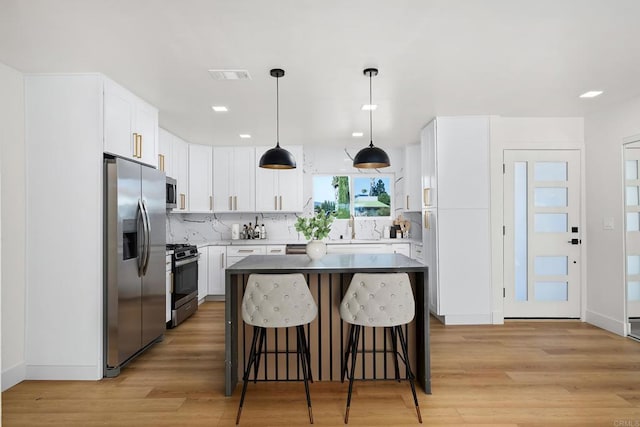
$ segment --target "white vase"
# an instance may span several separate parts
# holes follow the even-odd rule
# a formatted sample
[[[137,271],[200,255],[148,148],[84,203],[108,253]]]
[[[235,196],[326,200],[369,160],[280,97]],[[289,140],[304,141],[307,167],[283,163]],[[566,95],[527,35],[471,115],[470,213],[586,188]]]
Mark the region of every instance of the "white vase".
[[[325,243],[319,240],[312,240],[307,243],[306,248],[306,253],[312,260],[316,260],[322,258],[327,252]]]

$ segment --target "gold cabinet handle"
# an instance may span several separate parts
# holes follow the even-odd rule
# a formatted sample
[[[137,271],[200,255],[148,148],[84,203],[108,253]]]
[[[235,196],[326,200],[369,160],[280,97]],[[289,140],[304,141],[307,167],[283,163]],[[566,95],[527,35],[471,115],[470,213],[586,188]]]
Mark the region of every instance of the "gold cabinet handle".
[[[180,195],[181,205],[180,209],[185,209],[186,201],[186,195],[182,193]]]
[[[221,269],[224,269],[224,253],[219,254],[221,255],[220,260],[221,260],[221,264],[220,265]]]
[[[135,158],[139,157],[138,154],[138,135],[137,133],[133,133],[133,140],[134,144],[133,151],[133,157]]]
[[[425,212],[424,215],[424,228],[426,229],[430,229],[429,214],[429,212]]]
[[[424,206],[428,207],[431,205],[430,200],[430,188],[424,188],[423,191],[423,200]]]
[[[141,158],[143,157],[142,149],[143,145],[143,139],[142,134],[138,134],[139,142],[139,153],[138,157]]]
[[[170,274],[170,289],[172,295],[174,292],[174,274],[172,271]]]
[[[233,210],[232,202],[233,198],[232,196],[229,196],[229,209],[230,211]]]
[[[165,156],[161,154],[158,154],[158,162],[159,170],[161,171],[165,171],[165,165],[164,158]]]
[[[409,195],[406,195],[406,209],[409,209]]]
[[[279,200],[280,204],[279,210],[282,210],[282,196],[279,196]]]
[[[237,207],[237,196],[234,196],[234,210],[238,211],[236,210],[238,209]]]
[[[277,199],[277,195],[274,195],[274,210],[277,210],[278,208]]]
[[[210,210],[213,210],[213,198],[214,197],[210,196]]]

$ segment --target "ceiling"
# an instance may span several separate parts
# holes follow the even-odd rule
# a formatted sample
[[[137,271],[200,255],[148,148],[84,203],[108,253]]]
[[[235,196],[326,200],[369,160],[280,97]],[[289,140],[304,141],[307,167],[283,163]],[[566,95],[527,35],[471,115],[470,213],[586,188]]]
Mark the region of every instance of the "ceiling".
[[[373,140],[380,147],[400,146],[418,141],[419,130],[435,115],[579,116],[640,95],[640,1],[634,0],[366,0],[13,0],[0,0],[0,62],[26,73],[79,72],[102,72],[160,109],[160,125],[190,142],[217,145],[274,145],[276,132],[276,80],[269,75],[270,68],[283,68],[287,73],[280,81],[280,144],[326,145],[351,147],[368,144],[369,114],[360,108],[369,101],[369,82],[362,72],[365,67],[379,67],[380,74],[372,80],[373,102],[379,106],[373,114]],[[215,81],[207,69],[247,69],[253,79],[242,81]],[[578,95],[588,90],[603,90],[605,94],[593,99],[579,99]],[[226,105],[228,113],[213,113],[211,105]],[[251,140],[240,140],[239,133],[251,133]],[[353,131],[364,131],[364,138],[351,137]]]

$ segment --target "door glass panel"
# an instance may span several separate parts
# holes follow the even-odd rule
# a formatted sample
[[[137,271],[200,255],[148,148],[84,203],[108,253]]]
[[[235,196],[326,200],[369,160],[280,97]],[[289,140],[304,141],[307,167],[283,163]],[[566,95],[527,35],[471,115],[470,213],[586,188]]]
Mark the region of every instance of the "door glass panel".
[[[515,282],[515,301],[527,301],[528,287],[527,279],[528,273],[528,268],[527,217],[527,162],[515,162],[514,167],[514,234]]]
[[[636,275],[640,274],[640,255],[631,255],[627,256],[627,275]]]
[[[638,206],[639,197],[638,196],[639,193],[638,190],[639,187],[635,186],[627,186],[626,189],[626,205],[629,206]]]
[[[535,189],[534,195],[535,207],[567,207],[567,188],[544,188],[540,187]]]
[[[567,214],[555,213],[539,213],[535,214],[534,221],[534,228],[535,232],[567,232]]]
[[[536,162],[534,168],[534,181],[567,181],[567,162]]]
[[[556,276],[563,275],[567,275],[568,271],[568,257],[564,256],[536,256],[535,259],[534,266],[535,275],[538,276],[552,275]]]
[[[568,286],[567,282],[535,282],[535,299],[538,301],[567,301],[568,297]]]
[[[640,282],[636,281],[632,281],[628,282],[628,301],[640,301]]]
[[[625,163],[625,178],[628,180],[634,180],[638,179],[638,161],[636,160],[627,160]]]
[[[626,225],[626,231],[630,231],[631,232],[636,231],[640,231],[640,213],[636,212],[628,212],[626,215],[627,224]]]

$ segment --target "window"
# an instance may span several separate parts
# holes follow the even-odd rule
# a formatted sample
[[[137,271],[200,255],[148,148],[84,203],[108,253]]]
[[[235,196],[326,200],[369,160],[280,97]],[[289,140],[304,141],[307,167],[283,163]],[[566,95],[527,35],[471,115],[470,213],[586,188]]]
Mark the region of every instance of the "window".
[[[337,219],[347,219],[352,215],[356,217],[390,217],[392,210],[392,187],[393,177],[389,175],[352,176],[344,175],[339,176],[323,175],[313,175],[313,199],[315,212],[322,210],[335,213]]]

